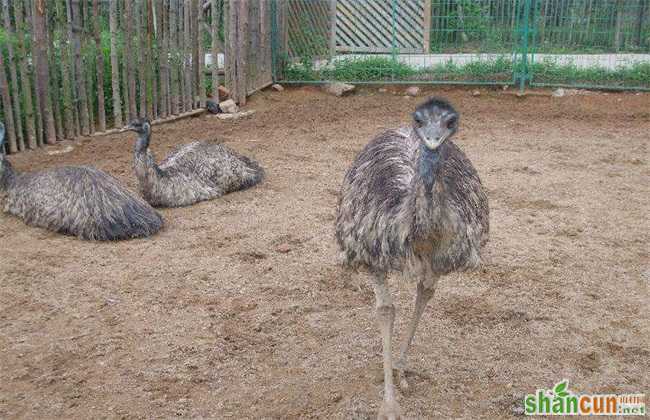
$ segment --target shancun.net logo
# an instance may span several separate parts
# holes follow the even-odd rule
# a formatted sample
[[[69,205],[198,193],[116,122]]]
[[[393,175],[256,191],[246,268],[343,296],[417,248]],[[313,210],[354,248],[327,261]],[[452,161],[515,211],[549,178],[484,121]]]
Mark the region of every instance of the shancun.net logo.
[[[568,380],[564,380],[555,385],[551,390],[539,388],[535,394],[527,394],[524,399],[525,415],[614,415],[618,416],[629,415],[645,416],[646,412],[645,405],[645,394],[575,394],[568,389]]]

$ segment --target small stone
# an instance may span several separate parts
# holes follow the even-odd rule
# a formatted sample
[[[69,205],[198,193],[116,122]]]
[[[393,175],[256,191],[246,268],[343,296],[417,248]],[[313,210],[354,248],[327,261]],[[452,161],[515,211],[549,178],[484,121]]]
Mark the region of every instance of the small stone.
[[[233,114],[238,112],[239,110],[238,106],[237,105],[232,99],[229,99],[220,103],[219,104],[219,108],[220,107],[223,113]]]
[[[61,149],[53,150],[49,150],[45,153],[48,155],[56,155],[65,154],[70,152],[75,149],[74,148],[74,147],[70,145],[67,145]]]
[[[227,113],[217,114],[216,117],[222,120],[236,120],[247,117],[252,115],[257,111],[253,110],[249,110],[247,111],[231,113]]]
[[[385,88],[379,88],[378,91],[380,93],[386,93],[389,91]]]
[[[564,97],[566,94],[566,92],[564,88],[558,88],[552,92],[552,96],[555,97]]]
[[[282,85],[278,84],[274,84],[270,87],[274,90],[278,92],[280,92],[284,91],[284,87]]]
[[[479,90],[474,90],[472,93],[472,96],[474,97],[478,97],[482,94],[481,93]]]
[[[407,88],[405,92],[405,94],[409,96],[414,97],[418,96],[420,93],[420,88],[417,86],[412,86],[408,88]]]
[[[340,82],[335,82],[324,85],[323,89],[328,93],[340,97],[355,91],[355,87],[356,86]]]
[[[226,99],[230,97],[230,91],[225,87],[220,85],[219,87],[218,85],[218,91],[219,99]]]
[[[291,251],[292,249],[290,245],[286,243],[282,243],[284,244],[280,244],[276,249],[277,252],[283,253],[287,253]]]

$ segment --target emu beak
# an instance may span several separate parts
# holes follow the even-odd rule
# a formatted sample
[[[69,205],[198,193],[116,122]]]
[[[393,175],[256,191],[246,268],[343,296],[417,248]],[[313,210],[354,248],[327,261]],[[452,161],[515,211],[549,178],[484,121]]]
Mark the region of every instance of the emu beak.
[[[414,127],[414,130],[420,139],[422,141],[423,141],[427,148],[434,150],[441,146],[445,142],[449,136],[449,134],[446,134],[436,140],[432,140],[428,138],[421,128],[417,127]]]

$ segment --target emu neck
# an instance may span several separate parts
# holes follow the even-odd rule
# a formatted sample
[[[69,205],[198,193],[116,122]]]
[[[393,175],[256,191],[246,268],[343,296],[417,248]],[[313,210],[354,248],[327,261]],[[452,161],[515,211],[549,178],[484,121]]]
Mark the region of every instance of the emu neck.
[[[158,181],[159,169],[153,155],[149,150],[150,134],[144,133],[139,135],[138,139],[135,146],[135,150],[134,169],[140,185],[140,189],[144,192],[149,190],[154,183]]]
[[[5,191],[12,187],[15,181],[16,173],[12,166],[10,162],[5,159],[4,157],[0,156],[0,191]]]
[[[139,133],[139,135],[135,145],[135,152],[138,153],[143,153],[147,151],[149,147],[151,133]]]
[[[418,174],[421,181],[424,185],[429,193],[430,193],[436,180],[441,163],[440,148],[433,150],[422,144],[420,147],[418,162]]]
[[[415,231],[416,237],[424,238],[437,235],[441,229],[440,222],[441,209],[443,202],[443,198],[441,184],[441,170],[444,159],[439,148],[432,150],[422,144],[418,152],[417,168],[416,175],[413,180],[413,191],[412,196],[414,200]]]

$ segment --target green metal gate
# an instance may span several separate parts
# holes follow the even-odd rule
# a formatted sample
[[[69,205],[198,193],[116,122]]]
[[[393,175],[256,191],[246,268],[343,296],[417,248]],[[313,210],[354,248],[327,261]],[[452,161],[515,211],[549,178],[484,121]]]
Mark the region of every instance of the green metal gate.
[[[320,83],[336,80],[361,84],[394,83],[540,86],[650,90],[650,0],[356,0],[353,5],[347,0],[276,0],[272,4],[273,61],[275,81],[283,83]],[[414,47],[421,40],[421,47]]]

